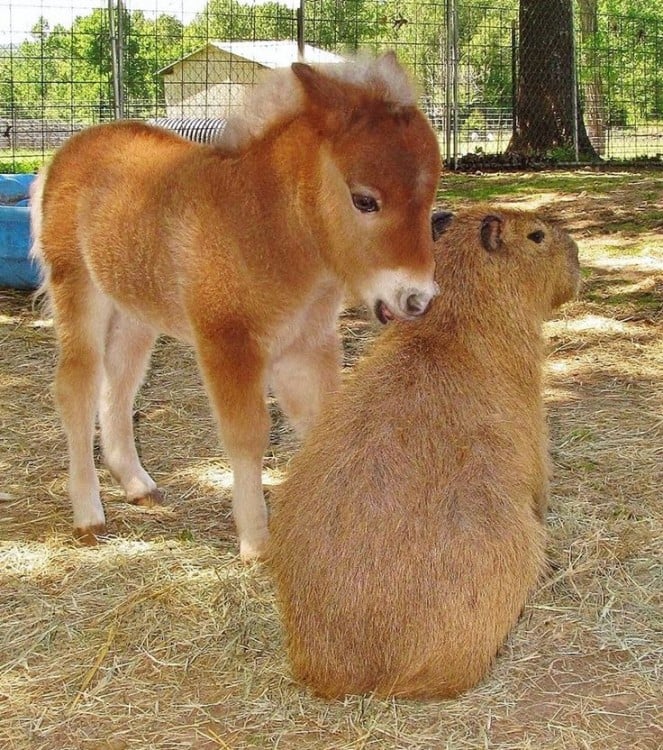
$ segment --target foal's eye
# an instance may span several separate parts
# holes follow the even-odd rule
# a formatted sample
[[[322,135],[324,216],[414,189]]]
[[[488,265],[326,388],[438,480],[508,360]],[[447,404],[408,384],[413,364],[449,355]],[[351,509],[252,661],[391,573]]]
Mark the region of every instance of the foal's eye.
[[[545,236],[545,232],[541,230],[538,230],[533,232],[528,235],[528,239],[529,239],[538,244],[544,241]]]
[[[354,193],[352,195],[352,200],[354,205],[360,212],[365,213],[377,212],[379,209],[378,201],[372,196],[368,194]]]

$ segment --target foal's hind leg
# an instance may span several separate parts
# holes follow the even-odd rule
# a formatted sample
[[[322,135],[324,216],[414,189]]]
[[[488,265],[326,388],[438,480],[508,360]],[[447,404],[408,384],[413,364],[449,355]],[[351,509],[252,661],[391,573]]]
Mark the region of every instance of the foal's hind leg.
[[[136,320],[115,310],[109,324],[104,357],[104,373],[99,410],[99,419],[102,448],[105,462],[110,471],[123,488],[128,501],[134,504],[149,507],[160,504],[163,498],[154,481],[141,465],[135,446],[133,426],[133,405],[136,393],[143,379],[156,336],[153,330]]]
[[[55,396],[68,445],[69,463],[69,493],[73,509],[74,535],[84,543],[95,544],[98,536],[105,532],[105,517],[99,494],[99,482],[94,462],[93,445],[96,413],[103,367],[102,363],[104,342],[110,311],[109,301],[96,290],[88,276],[82,272],[71,274],[64,281],[51,283],[50,290],[59,345],[58,362],[55,377]]]
[[[272,371],[271,385],[276,398],[298,436],[302,438],[313,424],[327,395],[338,389],[340,368],[338,339],[335,335],[333,340],[306,348],[291,348],[281,356]]]

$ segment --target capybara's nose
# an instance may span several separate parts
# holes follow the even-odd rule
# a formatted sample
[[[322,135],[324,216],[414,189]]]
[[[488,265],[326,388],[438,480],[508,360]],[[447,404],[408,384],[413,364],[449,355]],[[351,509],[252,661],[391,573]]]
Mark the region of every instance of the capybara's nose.
[[[433,298],[438,292],[437,286],[432,293],[428,292],[416,291],[408,290],[401,295],[400,306],[409,317],[417,317],[425,313],[429,308]]]

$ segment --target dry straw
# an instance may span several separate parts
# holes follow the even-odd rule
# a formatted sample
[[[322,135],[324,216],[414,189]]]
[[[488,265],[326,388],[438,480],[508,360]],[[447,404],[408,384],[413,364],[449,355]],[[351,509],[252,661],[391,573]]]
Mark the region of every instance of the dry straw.
[[[605,207],[588,201],[566,206],[566,219],[577,228],[587,278],[583,297],[548,326],[551,351],[548,369],[547,396],[555,472],[550,518],[549,570],[486,682],[457,701],[424,704],[354,697],[334,704],[316,700],[290,680],[270,579],[261,566],[243,567],[238,560],[229,509],[229,476],[190,351],[166,340],[156,350],[153,369],[137,403],[137,429],[142,457],[170,498],[170,509],[150,512],[128,507],[106,473],[101,477],[112,537],[98,549],[79,549],[70,538],[70,515],[65,486],[65,448],[52,403],[53,333],[23,293],[0,291],[0,748],[35,750],[77,750],[267,748],[510,750],[654,750],[663,746],[661,687],[663,628],[662,604],[663,328],[663,258],[658,235],[651,233],[651,250],[620,256],[590,218]],[[278,482],[297,444],[276,410],[271,453],[265,461],[265,484]],[[349,366],[370,341],[374,329],[349,313],[341,321]]]

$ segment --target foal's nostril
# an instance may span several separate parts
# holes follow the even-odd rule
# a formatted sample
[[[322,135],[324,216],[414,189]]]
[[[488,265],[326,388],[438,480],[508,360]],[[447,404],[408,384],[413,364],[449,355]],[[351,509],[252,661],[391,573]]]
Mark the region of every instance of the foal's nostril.
[[[429,296],[417,293],[413,293],[407,297],[405,307],[408,314],[413,315],[419,315],[424,313],[430,303],[430,298]]]

